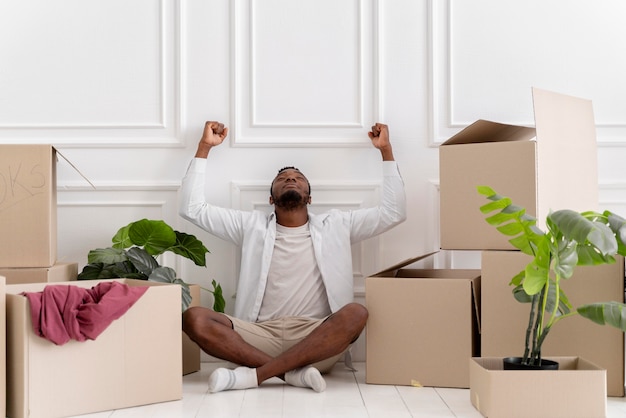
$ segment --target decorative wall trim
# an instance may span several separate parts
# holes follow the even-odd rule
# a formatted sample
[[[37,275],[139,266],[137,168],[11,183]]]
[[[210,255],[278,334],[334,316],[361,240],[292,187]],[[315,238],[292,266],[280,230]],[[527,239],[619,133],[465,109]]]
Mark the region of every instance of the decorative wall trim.
[[[166,0],[159,0],[158,7],[159,19],[158,23],[159,63],[159,114],[155,123],[100,123],[86,124],[76,123],[40,124],[36,123],[22,124],[0,123],[1,143],[52,143],[68,148],[104,148],[181,147],[185,146],[181,131],[184,97],[184,82],[182,78],[184,62],[181,51],[184,50],[183,37],[185,2]],[[111,133],[103,136],[102,131]]]
[[[453,92],[454,82],[451,75],[454,64],[451,36],[453,30],[452,21],[454,10],[454,0],[428,0],[428,23],[429,91],[428,95],[429,105],[429,146],[436,147],[468,125],[474,122],[455,119],[453,110],[454,106]],[[626,147],[626,122],[618,121],[596,123],[598,143],[598,147]],[[498,122],[529,126],[534,126],[534,120],[516,121],[499,120]],[[532,86],[528,86],[530,103],[530,90]]]
[[[355,48],[358,48],[359,70],[355,77],[359,79],[358,88],[359,92],[355,111],[357,116],[354,120],[334,121],[321,119],[313,121],[297,120],[263,120],[255,106],[259,84],[255,59],[258,52],[257,40],[252,36],[256,26],[259,3],[250,0],[231,3],[231,40],[233,76],[231,80],[231,97],[233,121],[231,132],[231,144],[236,147],[364,147],[370,144],[366,141],[369,119],[378,120],[377,115],[380,108],[380,98],[378,78],[380,68],[376,65],[380,40],[378,30],[379,21],[377,0],[353,0],[358,18],[358,31]]]

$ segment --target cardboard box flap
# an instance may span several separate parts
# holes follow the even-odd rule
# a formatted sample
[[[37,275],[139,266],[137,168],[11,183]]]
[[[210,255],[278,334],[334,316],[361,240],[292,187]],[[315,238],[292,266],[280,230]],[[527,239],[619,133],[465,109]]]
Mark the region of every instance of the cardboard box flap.
[[[538,206],[536,216],[542,220],[549,212],[567,208],[576,211],[599,210],[597,151],[597,144],[593,106],[590,100],[534,88],[532,89],[537,137],[537,175],[540,180],[537,184],[537,198]]]
[[[442,146],[450,145],[493,142],[524,141],[535,139],[535,128],[522,126],[504,124],[485,120],[478,120],[473,123],[443,143]]]
[[[386,276],[391,275],[390,273],[395,272],[400,269],[415,262],[419,261],[439,252],[440,251],[435,251],[430,253],[412,258],[407,259],[396,264],[384,270],[372,275],[373,277],[380,276]],[[392,275],[395,276],[395,273]]]

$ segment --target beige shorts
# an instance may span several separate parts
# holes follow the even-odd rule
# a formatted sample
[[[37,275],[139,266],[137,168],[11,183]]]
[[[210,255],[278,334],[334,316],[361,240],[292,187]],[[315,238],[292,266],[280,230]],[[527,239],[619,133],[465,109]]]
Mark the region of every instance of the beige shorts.
[[[289,317],[256,323],[247,322],[231,316],[225,315],[230,319],[233,324],[233,329],[249,344],[271,356],[276,357],[301,341],[315,329],[328,318],[314,319],[298,317]],[[342,353],[312,365],[322,373],[328,373],[343,354]]]

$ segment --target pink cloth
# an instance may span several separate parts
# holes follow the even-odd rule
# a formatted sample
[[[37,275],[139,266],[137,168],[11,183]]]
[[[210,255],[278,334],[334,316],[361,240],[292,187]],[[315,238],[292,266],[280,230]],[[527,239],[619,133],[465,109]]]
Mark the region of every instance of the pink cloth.
[[[81,342],[89,339],[94,340],[115,320],[121,317],[147,290],[149,286],[129,286],[125,284],[113,281],[105,281],[89,289],[71,285],[47,285],[42,292],[24,292],[23,294],[29,301],[34,332],[58,345],[62,345],[73,339]]]

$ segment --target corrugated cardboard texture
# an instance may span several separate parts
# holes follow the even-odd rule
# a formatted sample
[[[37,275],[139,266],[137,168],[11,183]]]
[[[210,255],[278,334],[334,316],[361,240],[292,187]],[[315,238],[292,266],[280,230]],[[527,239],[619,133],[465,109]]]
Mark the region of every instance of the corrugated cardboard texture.
[[[199,371],[201,367],[201,351],[198,345],[194,342],[182,331],[182,347],[183,375]],[[201,306],[201,289],[199,285],[191,285],[189,286],[192,298],[190,306]]]
[[[501,358],[475,358],[470,360],[470,398],[473,405],[485,416],[491,418],[541,417],[560,418],[598,418],[606,416],[606,400],[605,371],[583,358],[571,357],[550,357],[559,363],[559,371],[540,370],[536,371],[503,371]]]
[[[513,249],[507,238],[485,222],[485,215],[478,210],[488,200],[477,193],[476,186],[490,186],[497,192],[512,199],[515,204],[526,208],[528,213],[538,218],[540,226],[549,211],[567,208],[575,210],[594,210],[598,208],[597,157],[595,127],[591,101],[539,90],[533,89],[536,126],[536,142],[533,138],[534,129],[479,120],[439,146],[440,166],[440,243],[441,249],[476,250],[501,249]]]
[[[369,314],[366,332],[366,382],[377,384],[410,385],[415,381],[424,386],[451,387],[467,388],[469,384],[468,359],[478,353],[478,301],[475,295],[480,293],[480,272],[476,270],[463,270],[396,269],[382,274],[389,277],[367,277],[366,282],[366,304]]]
[[[78,271],[78,263],[58,262],[54,266],[48,267],[28,268],[24,267],[16,268],[0,268],[0,275],[5,276],[8,284],[42,283],[46,282],[51,283],[73,281],[77,279]]]
[[[5,317],[6,313],[5,298],[5,278],[0,275],[0,387],[6,388],[6,321]],[[5,417],[6,415],[6,390],[0,390],[0,416]]]
[[[182,377],[180,327],[180,286],[135,280],[119,279],[130,286],[151,286],[148,290],[125,315],[111,324],[96,340],[83,342],[71,341],[62,346],[57,346],[33,332],[27,299],[19,294],[23,291],[40,291],[48,284],[7,285],[8,345],[8,386],[7,410],[10,417],[39,417],[68,416],[179,399],[182,397]],[[70,284],[89,288],[101,281],[77,281]],[[56,285],[71,285],[68,283],[60,283]]]
[[[57,253],[57,206],[56,183],[56,150],[50,145],[0,145],[0,267],[48,267],[55,264]]]
[[[481,354],[486,357],[498,357],[519,356],[523,354],[525,334],[528,321],[530,305],[516,302],[511,293],[513,287],[508,285],[512,277],[522,270],[532,258],[518,251],[483,251],[482,256],[482,277],[481,281],[482,297],[482,315]],[[543,356],[580,356],[607,370],[607,392],[609,396],[624,396],[624,337],[621,331],[609,326],[601,326],[577,315],[569,318],[565,318],[553,327],[544,344],[542,352]],[[574,307],[589,303],[604,301],[624,301],[624,259],[618,256],[616,264],[593,266],[578,266],[573,277],[561,282],[561,286]]]

